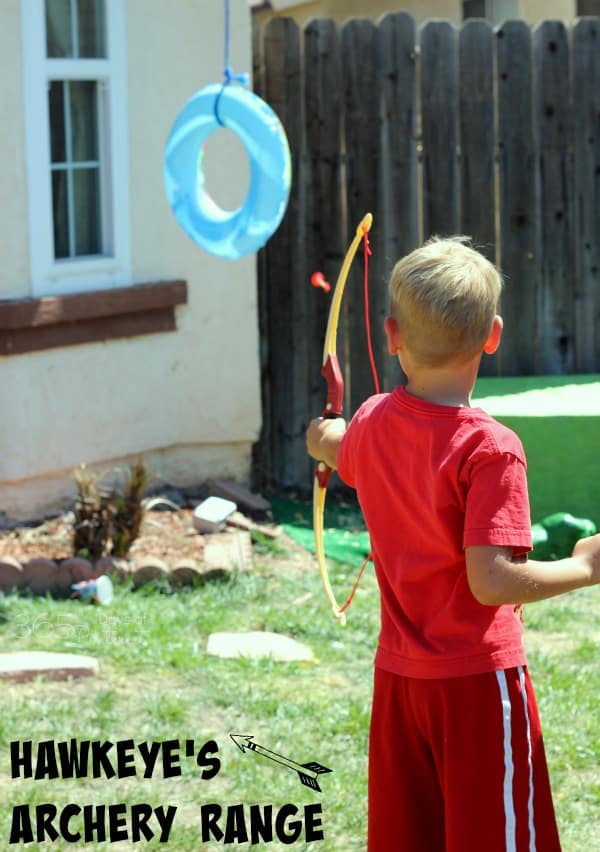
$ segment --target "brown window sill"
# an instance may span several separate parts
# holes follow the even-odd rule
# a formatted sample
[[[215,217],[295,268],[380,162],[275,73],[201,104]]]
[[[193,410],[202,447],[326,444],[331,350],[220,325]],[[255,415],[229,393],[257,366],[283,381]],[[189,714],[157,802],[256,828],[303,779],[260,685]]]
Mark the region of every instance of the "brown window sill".
[[[0,355],[13,355],[54,348],[176,330],[175,306],[187,303],[187,285],[185,281],[175,280],[79,294],[0,302]]]

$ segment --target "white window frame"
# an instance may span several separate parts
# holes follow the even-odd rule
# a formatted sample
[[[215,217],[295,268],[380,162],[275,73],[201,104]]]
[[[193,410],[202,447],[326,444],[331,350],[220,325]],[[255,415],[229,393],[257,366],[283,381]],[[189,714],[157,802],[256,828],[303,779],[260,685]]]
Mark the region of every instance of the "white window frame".
[[[107,59],[78,59],[46,58],[45,0],[21,0],[24,72],[25,140],[28,185],[30,264],[32,296],[37,297],[107,289],[131,284],[131,260],[128,117],[127,102],[125,4],[122,0],[106,0]],[[102,164],[102,226],[103,254],[57,260],[54,256],[54,241],[48,94],[49,82],[55,80],[98,80],[100,160]]]

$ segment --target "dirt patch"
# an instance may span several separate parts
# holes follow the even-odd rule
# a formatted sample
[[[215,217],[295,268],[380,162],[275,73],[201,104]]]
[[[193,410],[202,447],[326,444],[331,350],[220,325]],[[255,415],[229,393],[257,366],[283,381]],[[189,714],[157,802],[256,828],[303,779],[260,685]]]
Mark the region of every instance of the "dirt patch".
[[[149,510],[142,523],[140,534],[129,551],[128,559],[138,564],[150,558],[158,559],[170,565],[185,562],[202,563],[206,545],[211,541],[211,535],[198,533],[193,526],[193,509],[183,508],[177,511]],[[43,558],[60,561],[73,556],[73,513],[67,513],[62,516],[44,521],[38,525],[18,527],[0,532],[0,560],[9,557],[23,564],[34,558]],[[266,565],[276,562],[280,567],[282,563],[298,569],[312,569],[314,565],[312,556],[283,532],[279,532],[277,538],[268,543],[255,541],[255,557]]]
[[[197,532],[193,526],[193,512],[190,508],[177,511],[149,511],[142,524],[140,535],[129,551],[128,558],[136,560],[151,556],[167,561],[190,559],[201,562],[205,537]],[[73,556],[73,516],[71,512],[56,518],[50,519],[36,526],[19,527],[0,533],[0,558],[8,556],[24,563],[33,558],[44,558],[60,560]]]

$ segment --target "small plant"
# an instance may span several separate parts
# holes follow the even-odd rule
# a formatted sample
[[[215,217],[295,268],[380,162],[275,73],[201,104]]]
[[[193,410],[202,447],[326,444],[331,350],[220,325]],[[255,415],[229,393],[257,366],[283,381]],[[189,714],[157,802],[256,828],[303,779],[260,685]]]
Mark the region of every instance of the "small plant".
[[[124,557],[129,551],[133,543],[139,535],[145,512],[151,502],[144,498],[145,491],[153,478],[148,472],[144,462],[140,459],[135,464],[131,465],[125,479],[123,495],[113,494],[112,499],[114,516],[113,521],[114,527],[112,547],[112,554],[118,557]]]
[[[77,488],[77,495],[74,509],[73,544],[73,550],[76,555],[85,556],[92,559],[99,559],[108,552],[113,534],[113,510],[110,500],[110,495],[101,490],[99,483],[100,479],[99,475],[82,464],[73,473]]]
[[[139,535],[145,512],[161,503],[175,509],[179,507],[164,497],[147,498],[143,495],[154,478],[148,471],[142,459],[138,459],[124,475],[121,471],[123,482],[121,490],[103,490],[100,486],[101,477],[83,464],[73,472],[78,491],[75,506],[73,549],[75,554],[96,560],[106,555],[125,557]]]

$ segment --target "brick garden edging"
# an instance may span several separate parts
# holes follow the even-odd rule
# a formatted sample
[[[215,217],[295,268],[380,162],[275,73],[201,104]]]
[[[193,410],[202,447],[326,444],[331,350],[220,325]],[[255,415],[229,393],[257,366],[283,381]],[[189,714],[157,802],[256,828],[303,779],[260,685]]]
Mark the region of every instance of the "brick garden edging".
[[[149,556],[138,560],[119,559],[108,556],[93,562],[80,557],[70,557],[60,560],[37,557],[22,563],[10,556],[0,557],[0,591],[5,593],[15,590],[19,593],[63,599],[73,597],[72,584],[82,581],[95,579],[104,574],[110,576],[113,581],[124,583],[131,579],[133,591],[151,582],[165,582],[175,590],[223,578],[237,570],[248,570],[252,564],[252,546],[250,533],[241,529],[212,535],[204,550],[202,563],[191,560],[174,560],[170,565],[161,559]]]

